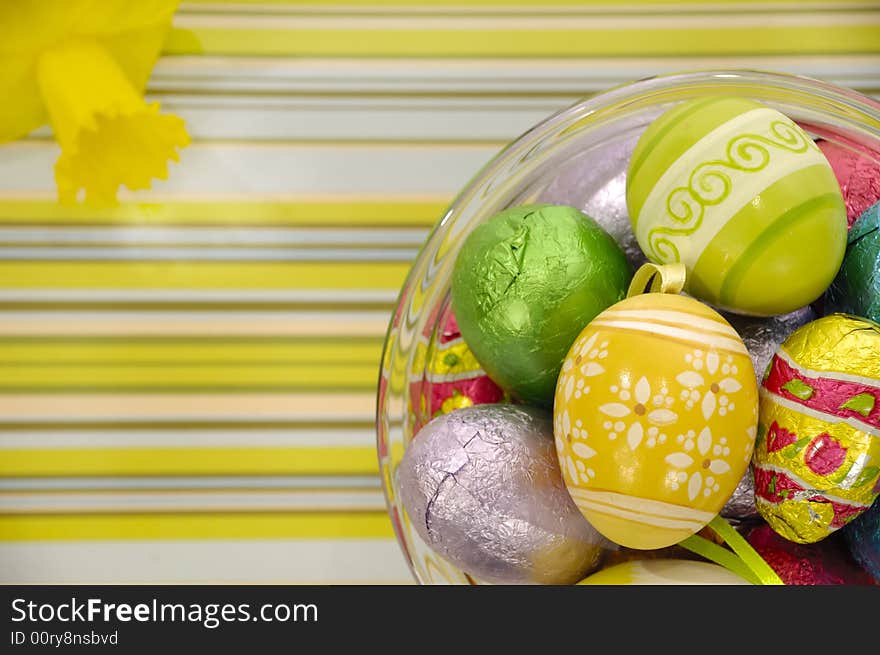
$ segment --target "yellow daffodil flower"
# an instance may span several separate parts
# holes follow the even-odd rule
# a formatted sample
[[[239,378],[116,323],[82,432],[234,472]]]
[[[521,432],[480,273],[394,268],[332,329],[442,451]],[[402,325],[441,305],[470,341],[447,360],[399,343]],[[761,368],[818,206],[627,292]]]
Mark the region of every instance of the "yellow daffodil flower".
[[[82,197],[94,204],[114,203],[120,184],[132,190],[148,189],[153,178],[166,179],[168,160],[178,161],[178,150],[190,142],[182,118],[160,113],[158,103],[146,104],[141,94],[157,59],[179,0],[17,0],[0,5],[0,142],[18,139],[50,120],[62,152],[55,166],[55,177],[60,201],[70,203]]]

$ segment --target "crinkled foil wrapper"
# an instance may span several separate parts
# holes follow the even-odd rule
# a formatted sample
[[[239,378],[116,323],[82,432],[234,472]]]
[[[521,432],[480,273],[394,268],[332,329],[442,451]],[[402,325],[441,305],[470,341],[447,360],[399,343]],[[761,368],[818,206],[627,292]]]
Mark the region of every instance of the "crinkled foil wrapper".
[[[841,535],[834,535],[818,543],[812,544],[798,544],[790,542],[777,534],[768,525],[760,525],[750,531],[746,539],[758,553],[775,571],[786,585],[873,585],[873,579],[855,563],[849,554]]]
[[[741,479],[730,498],[722,509],[720,513],[723,517],[742,520],[757,518],[758,514],[755,502],[755,498],[754,477],[750,466]]]
[[[845,528],[844,532],[852,555],[862,568],[872,576],[876,583],[880,585],[880,498],[869,509]]]
[[[817,144],[831,165],[840,186],[845,203],[850,227],[865,210],[880,199],[880,163],[872,162],[869,157],[880,161],[880,153],[874,153],[854,144],[852,148],[821,139]],[[860,149],[866,154],[859,154]]]
[[[863,214],[852,227],[849,236],[848,248],[841,269],[826,296],[826,307],[829,312],[843,312],[867,318],[880,323],[880,203],[876,203]]]
[[[759,318],[739,315],[722,311],[723,316],[739,333],[751,356],[754,370],[760,384],[763,375],[779,347],[794,331],[819,317],[811,307],[805,307],[792,313],[768,318]]]
[[[817,314],[809,306],[791,313],[768,318],[758,318],[739,315],[723,311],[724,316],[739,333],[748,349],[759,384],[766,369],[780,345],[796,330],[817,318]],[[754,478],[750,467],[746,472],[721,512],[723,517],[743,520],[756,518],[758,514],[754,496]]]
[[[810,323],[789,337],[773,360],[762,384],[758,439],[753,459],[757,508],[763,518],[783,537],[798,543],[812,543],[823,539],[852,520],[872,504],[880,491],[880,439],[870,433],[880,430],[880,326],[851,316],[835,314]]]
[[[428,341],[430,335],[426,335],[419,348],[424,348],[425,355],[415,357],[413,373],[410,384],[410,397],[419,403],[412,408],[414,434],[434,417],[462,408],[482,404],[498,403],[507,400],[503,391],[482,369],[460,333],[453,313],[448,307],[441,317],[442,327],[432,341]]]
[[[482,581],[501,584],[573,584],[598,567],[605,548],[612,547],[582,516],[564,486],[554,449],[551,416],[539,409],[510,405],[483,405],[457,410],[432,420],[409,446],[397,471],[401,499],[413,526],[426,543],[455,566]]]
[[[593,219],[572,208],[549,205],[527,205],[508,209],[476,228],[467,238],[458,255],[452,279],[452,301],[459,327],[470,348],[491,378],[514,397],[529,404],[551,407],[559,370],[569,347],[581,329],[600,312],[624,297],[632,274],[617,244]]]

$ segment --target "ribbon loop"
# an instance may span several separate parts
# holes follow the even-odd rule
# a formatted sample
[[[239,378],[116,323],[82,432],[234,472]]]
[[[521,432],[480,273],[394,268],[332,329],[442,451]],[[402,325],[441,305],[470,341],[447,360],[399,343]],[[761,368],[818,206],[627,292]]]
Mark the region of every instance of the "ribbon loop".
[[[636,273],[630,285],[627,296],[628,298],[646,293],[658,293],[679,294],[684,288],[686,277],[686,269],[683,263],[660,265],[646,262]]]

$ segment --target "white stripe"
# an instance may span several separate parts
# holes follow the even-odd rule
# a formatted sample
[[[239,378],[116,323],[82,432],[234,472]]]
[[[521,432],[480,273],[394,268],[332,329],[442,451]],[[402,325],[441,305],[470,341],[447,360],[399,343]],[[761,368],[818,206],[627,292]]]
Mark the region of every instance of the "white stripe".
[[[0,512],[21,514],[42,513],[70,513],[97,512],[120,513],[156,512],[208,512],[315,511],[383,511],[386,505],[381,490],[369,491],[241,491],[185,492],[177,490],[172,492],[127,492],[99,493],[77,492],[0,493]]]
[[[398,298],[398,290],[373,289],[269,290],[256,289],[188,290],[166,289],[126,289],[122,290],[108,289],[0,289],[0,302],[32,303],[51,302],[168,302],[172,303],[219,302],[257,303],[264,302],[304,302],[320,304],[328,304],[348,302],[381,303],[392,303]]]
[[[7,449],[100,448],[124,449],[133,448],[215,448],[244,446],[258,448],[286,447],[291,448],[373,448],[376,442],[375,430],[269,429],[232,430],[227,429],[207,430],[187,430],[138,430],[42,431],[0,431],[0,451]]]
[[[723,172],[730,180],[730,193],[721,203],[707,206],[701,224],[692,234],[663,236],[676,245],[682,262],[692,269],[708,245],[735,215],[771,185],[795,172],[827,161],[816,148],[808,148],[804,153],[794,153],[782,148],[768,148],[771,164],[760,172],[740,171],[724,168]],[[657,227],[675,228],[680,226],[667,210],[667,202],[673,191],[686,185],[696,167],[725,157],[724,152],[732,135],[755,134],[778,140],[770,130],[771,123],[781,117],[777,111],[764,107],[748,111],[725,122],[700,139],[669,166],[652,189],[644,203],[642,212],[651,212],[657,220],[639,220],[636,226],[639,243],[650,244],[650,233]]]
[[[591,326],[616,328],[642,332],[684,340],[699,345],[727,350],[739,354],[748,354],[742,342],[737,340],[658,324],[630,321],[620,321],[597,319],[592,322]]]
[[[270,246],[291,245],[337,245],[342,247],[352,245],[400,245],[419,246],[425,241],[429,231],[422,228],[372,228],[368,229],[350,228],[273,228],[257,226],[191,227],[139,226],[127,225],[94,227],[64,226],[0,227],[0,244],[43,244],[129,246],[137,245],[198,246],[210,247],[223,245],[240,247],[262,245]]]
[[[767,396],[769,400],[793,412],[804,414],[821,421],[833,424],[845,424],[860,432],[876,437],[880,437],[880,430],[854,417],[845,418],[813,409],[787,399],[769,391],[766,387],[762,386],[760,390],[761,394]]]
[[[861,376],[833,371],[818,371],[804,367],[798,363],[782,348],[776,353],[783,361],[806,377],[815,378],[822,378],[859,384],[876,389],[880,389],[880,380]]]
[[[791,470],[782,468],[771,464],[763,463],[756,468],[784,475],[789,478],[808,492],[813,492],[833,502],[853,507],[866,508],[870,507],[870,504],[866,504],[832,495],[826,491],[817,489],[793,473]],[[763,502],[769,505],[775,505],[756,494],[755,499],[759,502]]]
[[[624,309],[611,309],[602,314],[602,319],[638,319],[650,321],[654,320],[674,323],[681,326],[713,332],[739,339],[739,334],[728,324],[682,312],[658,310],[646,310]]]
[[[265,540],[240,538],[234,540],[144,541],[22,542],[0,543],[0,584],[239,584],[314,584],[373,583],[410,584],[414,581],[397,543],[390,539],[289,539]]]
[[[61,336],[65,335],[108,336],[112,335],[135,336],[173,335],[182,336],[341,336],[384,336],[390,320],[389,313],[382,311],[344,312],[294,311],[170,311],[55,312],[54,311],[0,311],[0,336]]]
[[[575,488],[570,490],[572,496],[577,499],[597,502],[662,517],[677,518],[707,523],[713,519],[715,514],[694,508],[655,500],[607,491],[601,491],[579,488]]]
[[[188,248],[162,247],[144,248],[131,244],[113,248],[99,247],[9,247],[0,245],[0,261],[29,261],[33,260],[54,261],[178,261],[191,262],[208,261],[261,262],[326,261],[361,262],[412,262],[419,251],[413,248],[286,248]]]
[[[403,97],[387,99],[322,97],[301,99],[223,96],[213,89],[211,96],[165,95],[147,100],[160,101],[163,111],[173,113],[185,120],[191,137],[200,140],[228,139],[305,141],[324,140],[491,140],[506,141],[520,134],[553,113],[576,101],[580,96],[532,98],[509,97],[501,99],[469,98],[444,98],[414,99]],[[51,133],[47,128],[33,135],[43,136]]]
[[[48,477],[30,477],[0,478],[0,491],[103,490],[142,490],[163,489],[168,490],[191,489],[297,489],[380,488],[381,482],[377,476],[305,476],[237,476],[233,477],[215,476],[183,477],[170,476],[152,477],[90,477],[86,476],[66,477],[58,476]]]
[[[706,525],[705,523],[675,519],[669,519],[647,515],[622,509],[591,501],[580,499],[577,501],[579,506],[594,510],[600,513],[609,514],[624,519],[643,524],[652,526],[677,530],[687,530],[695,532]]]
[[[180,163],[169,166],[169,180],[154,181],[152,191],[119,193],[119,201],[156,202],[184,195],[211,194],[211,201],[221,201],[220,195],[236,194],[271,202],[266,194],[303,195],[377,195],[399,197],[403,195],[438,195],[451,196],[458,192],[485,163],[498,152],[503,144],[401,144],[203,143],[197,142],[182,150]],[[55,194],[54,166],[59,154],[56,144],[31,141],[18,141],[0,145],[0,192],[26,196],[43,192]]]
[[[374,393],[346,394],[310,394],[274,393],[248,394],[202,393],[195,394],[177,393],[172,394],[152,393],[25,394],[14,395],[15,403],[0,403],[0,425],[7,423],[41,424],[60,422],[66,424],[89,423],[147,423],[152,424],[190,422],[241,422],[245,423],[286,422],[331,423],[335,421],[370,422],[375,420],[376,397]]]

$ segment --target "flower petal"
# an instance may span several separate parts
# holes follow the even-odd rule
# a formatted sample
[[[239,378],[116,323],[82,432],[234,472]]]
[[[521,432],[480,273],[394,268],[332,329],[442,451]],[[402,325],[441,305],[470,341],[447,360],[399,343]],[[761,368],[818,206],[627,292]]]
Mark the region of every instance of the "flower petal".
[[[736,379],[728,377],[723,379],[719,382],[719,386],[724,392],[729,393],[734,393],[740,390],[742,386]]]
[[[579,355],[586,356],[593,347],[596,341],[598,336],[598,332],[590,336],[584,344],[580,347],[579,351]]]
[[[712,435],[709,427],[705,427],[698,436],[697,441],[697,446],[701,455],[706,455],[711,447],[712,441]]]
[[[639,403],[646,404],[650,400],[651,392],[650,384],[645,376],[643,376],[637,381],[635,388],[635,398]]]
[[[688,495],[690,500],[693,501],[696,497],[700,490],[702,486],[702,477],[700,473],[696,471],[690,478],[688,485]]]
[[[599,411],[609,416],[616,418],[624,417],[630,414],[630,409],[625,405],[621,403],[609,403],[599,407]]]
[[[694,461],[689,455],[681,452],[676,452],[665,457],[665,462],[677,468],[685,469],[692,465]]]
[[[570,431],[571,427],[570,417],[567,410],[563,412],[562,421],[563,435],[567,435]]]
[[[578,471],[571,456],[566,457],[566,462],[569,475],[572,482],[576,483],[578,480]]]
[[[680,374],[675,379],[685,387],[691,389],[702,386],[705,382],[702,376],[698,373],[694,371],[687,371]]]
[[[718,370],[719,362],[719,355],[715,352],[711,352],[707,354],[706,361],[706,365],[707,369],[710,374],[714,374]]]
[[[635,450],[641,442],[644,435],[644,431],[642,425],[637,422],[630,427],[627,433],[627,441],[631,449]]]
[[[701,406],[703,415],[706,420],[709,420],[714,414],[716,407],[716,398],[714,393],[709,392],[705,394]]]
[[[725,461],[721,460],[712,460],[709,466],[709,470],[713,473],[718,474],[722,474],[730,471],[730,467]]]
[[[596,455],[598,451],[596,451],[585,444],[581,442],[576,442],[572,444],[572,449],[574,453],[583,459],[588,459]]]
[[[666,409],[658,409],[650,412],[647,416],[648,420],[653,424],[663,426],[672,424],[678,420],[678,415],[673,411]]]
[[[589,362],[580,368],[581,372],[583,376],[588,377],[596,376],[601,374],[605,372],[605,369],[599,364],[595,362]]]
[[[570,376],[565,386],[564,395],[566,402],[570,400],[574,387],[574,376]]]

